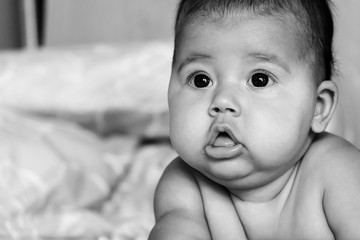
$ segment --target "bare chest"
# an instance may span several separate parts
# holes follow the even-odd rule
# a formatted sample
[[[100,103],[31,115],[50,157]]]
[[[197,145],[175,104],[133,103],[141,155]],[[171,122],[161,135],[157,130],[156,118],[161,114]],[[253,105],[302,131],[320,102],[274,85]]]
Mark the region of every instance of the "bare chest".
[[[310,176],[299,173],[296,178],[294,176],[294,181],[291,180],[289,185],[285,186],[282,192],[275,198],[269,202],[255,203],[249,203],[241,201],[232,195],[230,197],[238,216],[239,221],[241,222],[248,239],[335,239],[328,224],[326,218],[323,208],[323,192],[320,186]],[[307,179],[300,179],[305,176]]]
[[[265,204],[247,205],[238,204],[234,201],[234,208],[235,208],[246,235],[247,239],[325,239],[334,239],[331,231],[327,223],[326,218],[322,210],[322,202],[310,196],[296,198],[294,197],[289,198],[285,205],[281,206],[276,206],[272,203]]]
[[[234,196],[221,186],[204,181],[199,178],[199,184],[204,206],[204,212],[208,225],[213,240],[269,239],[335,239],[327,222],[323,207],[323,190],[311,171],[299,168],[299,171],[295,171],[282,191],[272,201],[258,203],[248,202],[244,202]]]

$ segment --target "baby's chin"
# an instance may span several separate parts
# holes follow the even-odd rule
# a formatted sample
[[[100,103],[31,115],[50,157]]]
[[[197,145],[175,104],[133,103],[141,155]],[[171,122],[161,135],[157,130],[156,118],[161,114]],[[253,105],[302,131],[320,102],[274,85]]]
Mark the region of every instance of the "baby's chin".
[[[202,158],[201,161],[197,160],[197,161],[192,160],[188,161],[190,159],[184,160],[188,165],[204,175],[215,182],[222,185],[226,187],[232,187],[236,188],[240,182],[249,177],[254,171],[254,166],[246,160],[238,159],[229,159],[221,161],[205,158]]]

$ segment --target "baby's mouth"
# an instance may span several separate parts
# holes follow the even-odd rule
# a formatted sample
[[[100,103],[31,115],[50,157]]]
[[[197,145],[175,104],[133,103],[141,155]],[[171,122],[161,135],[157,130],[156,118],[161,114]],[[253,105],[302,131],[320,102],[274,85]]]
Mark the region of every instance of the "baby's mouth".
[[[223,159],[232,159],[242,154],[244,150],[244,146],[240,143],[237,140],[234,136],[230,128],[226,127],[219,127],[213,134],[211,139],[209,143],[205,148],[205,154],[211,158],[220,160]]]
[[[215,139],[212,145],[214,147],[228,147],[235,146],[236,144],[236,143],[232,138],[227,132],[219,132],[218,136]]]

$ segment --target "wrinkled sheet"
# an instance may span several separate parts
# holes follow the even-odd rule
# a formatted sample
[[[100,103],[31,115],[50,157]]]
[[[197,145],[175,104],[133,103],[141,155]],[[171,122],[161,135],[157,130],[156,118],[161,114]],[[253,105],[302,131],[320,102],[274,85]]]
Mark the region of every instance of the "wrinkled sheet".
[[[146,239],[154,223],[152,201],[155,187],[164,168],[176,156],[168,140],[168,120],[166,94],[171,62],[172,46],[166,42],[151,42],[126,46],[92,46],[62,49],[50,49],[27,52],[9,52],[0,54],[0,239]]]

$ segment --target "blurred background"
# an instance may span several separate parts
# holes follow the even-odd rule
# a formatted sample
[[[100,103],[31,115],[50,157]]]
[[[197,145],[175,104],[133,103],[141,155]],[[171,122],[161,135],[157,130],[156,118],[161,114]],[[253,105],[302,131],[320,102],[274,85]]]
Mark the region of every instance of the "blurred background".
[[[139,0],[133,1],[117,0],[15,0],[0,0],[0,30],[2,33],[0,39],[0,49],[13,48],[19,48],[29,46],[51,46],[83,44],[105,42],[109,43],[150,40],[155,39],[166,39],[171,38],[172,34],[173,17],[177,0]]]
[[[177,0],[0,0],[0,239],[79,239],[145,240],[154,223],[152,204],[155,187],[165,166],[176,156],[169,142],[168,130],[167,87],[170,74],[173,45],[173,22]],[[334,13],[336,26],[334,48],[337,69],[334,78],[340,89],[339,104],[328,130],[340,135],[360,148],[360,25],[360,0],[334,0],[335,9]]]

